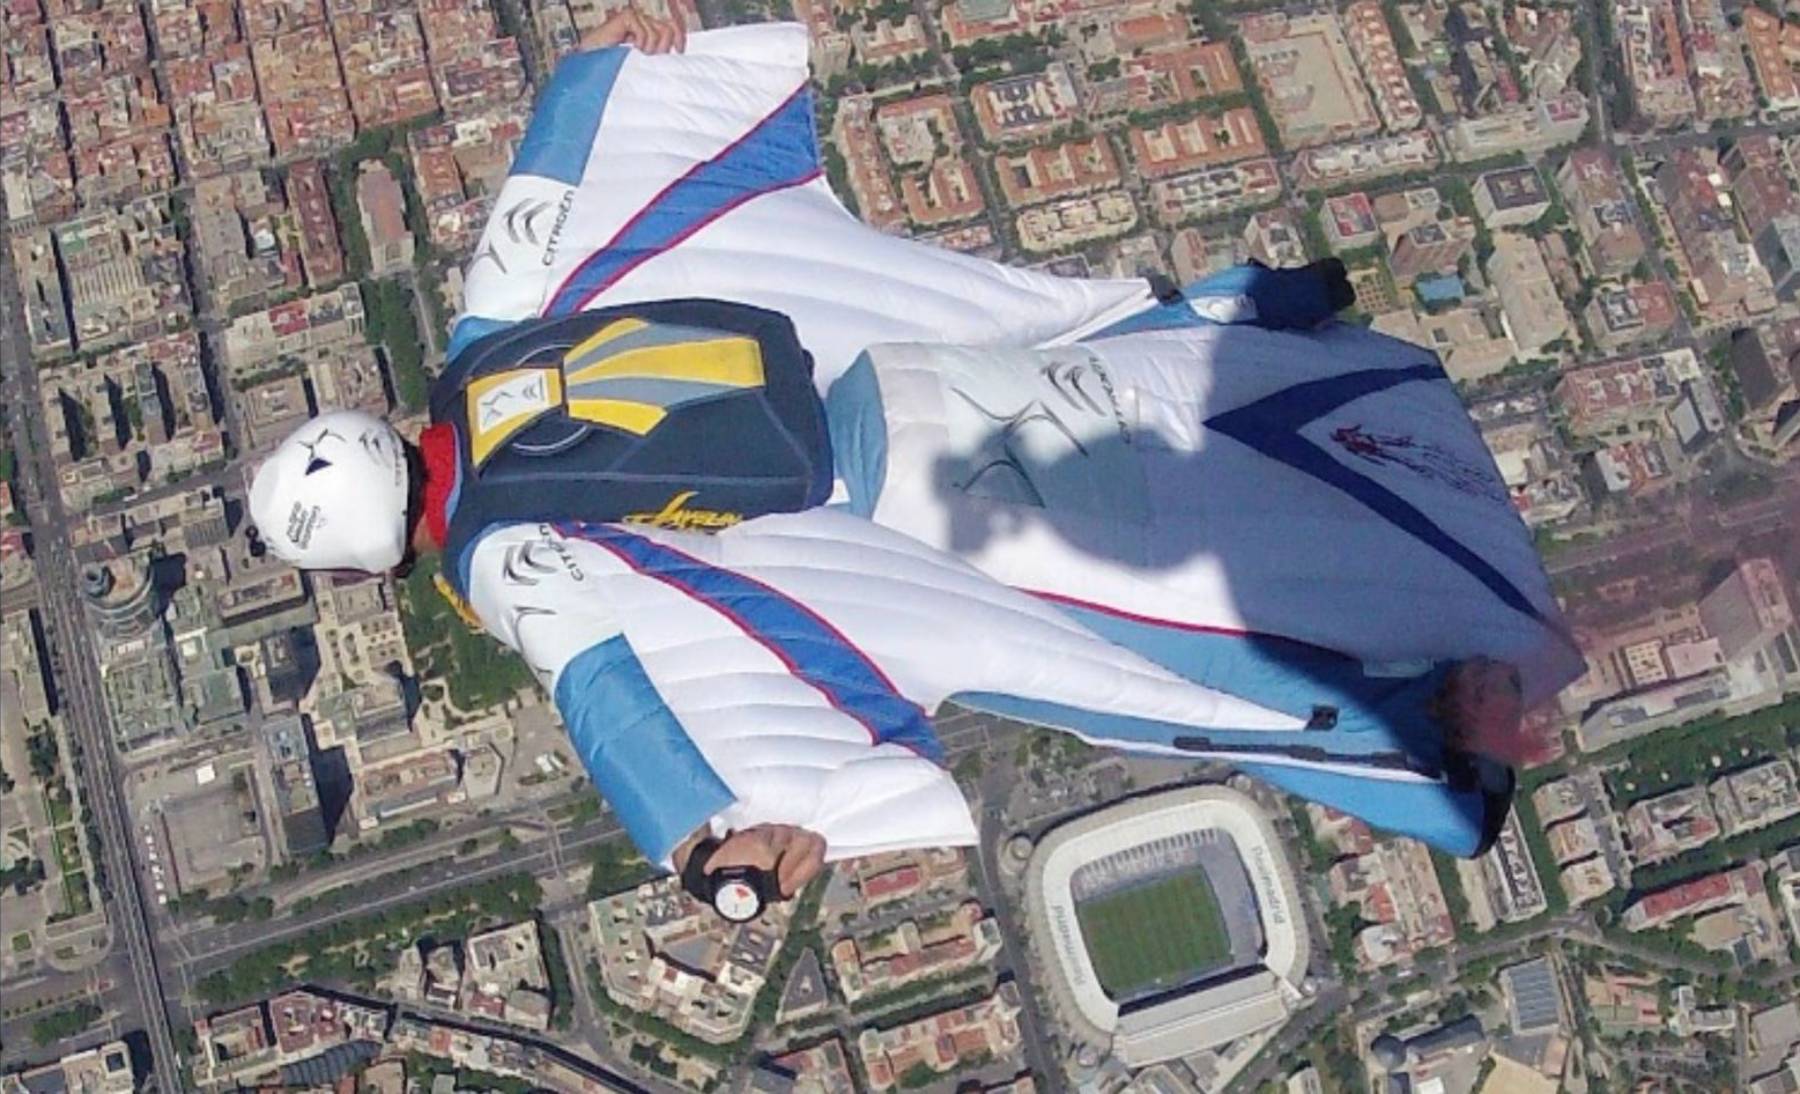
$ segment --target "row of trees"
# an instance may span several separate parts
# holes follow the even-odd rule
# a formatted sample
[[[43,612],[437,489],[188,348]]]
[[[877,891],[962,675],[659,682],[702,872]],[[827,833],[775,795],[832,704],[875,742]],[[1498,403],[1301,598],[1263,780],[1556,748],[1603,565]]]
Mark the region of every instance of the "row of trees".
[[[552,1007],[550,1024],[559,1031],[569,1031],[573,1023],[574,987],[570,969],[562,944],[561,936],[554,926],[539,915],[537,921],[541,950],[547,976]]]
[[[595,850],[592,860],[592,869],[585,897],[590,901],[601,899],[630,890],[641,884],[658,876],[659,871],[646,860],[625,839],[614,839],[603,843]]]
[[[95,1024],[103,1014],[100,1007],[88,1001],[83,1001],[39,1018],[33,1022],[30,1035],[34,1044],[39,1047],[44,1047],[75,1036]]]
[[[588,970],[593,1000],[598,1011],[620,1025],[669,1046],[680,1054],[721,1066],[727,1066],[743,1060],[746,1037],[724,1044],[714,1044],[675,1027],[658,1016],[633,1010],[614,1000],[606,990],[602,972],[597,964],[590,962]]]
[[[1701,875],[1718,872],[1733,866],[1767,858],[1786,847],[1800,841],[1800,816],[1795,816],[1761,829],[1744,833],[1694,849],[1664,863],[1635,870],[1632,875],[1633,895],[1667,887]],[[1615,894],[1620,905],[1629,901],[1625,894]]]
[[[373,344],[379,344],[384,350],[398,403],[409,412],[423,410],[429,398],[430,378],[424,367],[425,348],[420,339],[416,314],[413,308],[413,290],[408,286],[392,280],[371,281],[366,279],[361,284],[365,307],[366,338]]]
[[[788,929],[764,987],[759,994],[752,1012],[752,1028],[766,1025],[774,1019],[782,990],[801,954],[810,948],[822,950],[822,940],[818,924],[819,910],[830,873],[825,871],[797,896]]]
[[[1521,791],[1515,798],[1516,815],[1546,899],[1548,913],[1558,916],[1567,910],[1568,902],[1560,882],[1560,874],[1543,825],[1530,795]]]
[[[1454,923],[1465,924],[1470,923],[1470,908],[1462,887],[1460,877],[1453,858],[1446,853],[1432,848],[1430,853],[1435,874],[1445,899],[1447,909]]]
[[[47,725],[26,738],[28,761],[32,776],[40,781],[49,781],[59,775],[59,750],[53,729]]]
[[[174,898],[168,903],[171,913],[208,915],[219,923],[232,924],[248,920],[262,922],[271,919],[274,909],[273,900],[266,896],[247,898],[239,894],[232,894],[219,898],[212,898],[203,893]]]
[[[17,482],[16,477],[18,466],[12,448],[0,444],[0,481],[12,488],[14,512],[8,515],[8,524],[14,526],[22,526],[29,522],[23,509],[24,499]]]
[[[1660,731],[1649,737],[1612,746],[1595,757],[1597,765],[1610,768],[1609,791],[1618,809],[1672,787],[1690,785],[1763,760],[1786,748],[1800,747],[1800,694],[1794,694],[1778,704],[1736,717],[1712,716]],[[1716,755],[1724,766],[1715,769],[1712,761]]]
[[[1001,38],[983,38],[970,45],[953,47],[950,51],[953,62],[959,72],[987,79],[1000,75],[994,69],[1003,65],[1010,74],[1021,74],[1042,71],[1050,62],[1049,50],[1057,44],[1060,35],[1055,33],[1040,36],[1028,33],[1014,33]]]
[[[258,950],[203,978],[195,987],[199,997],[211,1006],[267,995],[300,977],[326,982],[342,981],[366,987],[383,971],[374,957],[392,954],[433,932],[448,937],[464,937],[478,926],[518,921],[533,916],[543,897],[540,885],[530,874],[508,875],[381,912],[342,920]]]
[[[438,121],[437,114],[404,125],[367,129],[334,159],[329,176],[329,187],[349,272],[358,279],[365,305],[367,339],[384,348],[397,401],[409,412],[424,408],[430,389],[413,301],[414,289],[392,280],[374,281],[367,276],[371,268],[370,250],[354,188],[362,164],[378,159],[402,186],[406,222],[415,242],[415,265],[424,270],[435,260],[425,214],[404,155],[406,132]]]
[[[488,708],[535,684],[535,679],[522,661],[491,638],[465,624],[436,586],[441,562],[435,555],[421,558],[400,585],[400,613],[409,651],[422,678],[443,680],[450,702],[461,711],[473,711]]]

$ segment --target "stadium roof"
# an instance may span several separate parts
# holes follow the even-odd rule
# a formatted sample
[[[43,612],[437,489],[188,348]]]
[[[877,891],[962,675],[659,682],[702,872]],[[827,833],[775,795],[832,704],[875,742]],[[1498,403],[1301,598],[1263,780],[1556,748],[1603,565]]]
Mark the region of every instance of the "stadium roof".
[[[1027,876],[1027,903],[1034,942],[1043,948],[1057,1002],[1085,1040],[1106,1046],[1135,1066],[1207,1048],[1280,1023],[1290,1011],[1308,967],[1310,940],[1299,918],[1299,903],[1290,865],[1267,817],[1252,798],[1222,786],[1184,788],[1132,799],[1076,819],[1051,831],[1036,848]],[[1088,863],[1176,834],[1219,829],[1231,838],[1248,876],[1265,942],[1258,971],[1223,981],[1207,981],[1148,1005],[1135,1005],[1122,1017],[1119,1004],[1103,990],[1082,932],[1071,885],[1075,872]]]
[[[1123,1014],[1113,1037],[1113,1055],[1130,1068],[1191,1053],[1200,1048],[1222,1044],[1276,1026],[1285,1020],[1289,1012],[1278,979],[1265,968],[1202,990],[1191,992],[1159,1005]]]

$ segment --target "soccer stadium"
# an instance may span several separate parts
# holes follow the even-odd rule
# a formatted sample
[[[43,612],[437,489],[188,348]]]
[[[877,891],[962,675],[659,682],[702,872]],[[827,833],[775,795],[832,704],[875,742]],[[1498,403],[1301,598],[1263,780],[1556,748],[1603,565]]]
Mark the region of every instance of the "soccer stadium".
[[[1052,830],[1035,849],[1027,874],[1027,899],[1034,940],[1047,966],[1057,1008],[1079,1036],[1136,1067],[1218,1045],[1281,1025],[1299,1001],[1310,949],[1290,865],[1261,807],[1237,790],[1211,786],[1177,789],[1130,800],[1071,821]]]

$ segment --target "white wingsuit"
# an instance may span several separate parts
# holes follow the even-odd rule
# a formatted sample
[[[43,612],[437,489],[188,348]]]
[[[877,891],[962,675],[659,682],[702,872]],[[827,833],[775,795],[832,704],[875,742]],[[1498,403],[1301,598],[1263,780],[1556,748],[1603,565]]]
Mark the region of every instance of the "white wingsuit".
[[[1486,654],[1522,666],[1528,700],[1544,699],[1579,671],[1536,556],[1488,456],[1431,353],[1353,328],[1265,330],[1280,301],[1231,276],[1187,302],[1158,305],[1144,281],[1066,281],[884,236],[845,213],[820,175],[801,27],[767,26],[698,34],[679,57],[611,50],[568,58],[546,91],[473,260],[451,354],[524,321],[605,306],[703,296],[776,310],[793,319],[826,400],[839,504],[748,521],[713,535],[617,523],[491,526],[446,566],[487,630],[525,657],[554,696],[587,769],[640,848],[658,863],[693,829],[783,821],[823,833],[834,859],[889,848],[970,843],[975,827],[930,731],[929,717],[947,699],[1147,752],[1231,760],[1287,788],[1467,855],[1494,838],[1511,785],[1460,770],[1425,711],[1448,661]]]

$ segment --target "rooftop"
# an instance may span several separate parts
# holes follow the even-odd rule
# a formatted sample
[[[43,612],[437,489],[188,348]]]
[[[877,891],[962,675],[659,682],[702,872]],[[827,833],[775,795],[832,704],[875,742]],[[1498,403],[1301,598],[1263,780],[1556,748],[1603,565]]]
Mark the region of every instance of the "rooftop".
[[[1482,174],[1475,185],[1485,193],[1496,209],[1505,210],[1536,205],[1548,201],[1548,190],[1537,169],[1527,164]]]
[[[1561,1000],[1557,974],[1551,959],[1547,956],[1503,969],[1500,974],[1505,987],[1511,1023],[1516,1033],[1531,1033],[1557,1028],[1561,1023]]]

